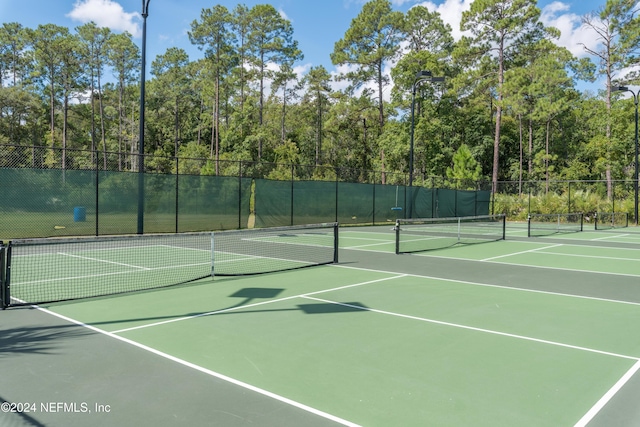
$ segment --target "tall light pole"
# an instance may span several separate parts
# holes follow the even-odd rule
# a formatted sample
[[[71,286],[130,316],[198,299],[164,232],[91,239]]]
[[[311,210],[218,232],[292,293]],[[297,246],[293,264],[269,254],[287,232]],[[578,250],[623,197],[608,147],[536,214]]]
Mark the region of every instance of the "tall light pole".
[[[444,77],[433,77],[431,71],[420,71],[416,74],[412,88],[411,116],[410,131],[410,142],[409,165],[409,192],[410,196],[409,207],[409,213],[408,217],[412,219],[413,193],[413,188],[414,154],[414,129],[415,121],[414,123],[415,102],[416,92],[418,84],[424,81],[436,82],[440,82],[444,81]]]
[[[141,61],[140,94],[140,118],[139,137],[138,160],[138,205],[137,228],[137,234],[144,234],[144,141],[145,119],[145,91],[146,69],[146,21],[148,16],[149,4],[150,0],[142,0],[142,16],[143,20],[142,35]]]
[[[638,225],[638,207],[639,185],[638,181],[639,171],[639,166],[638,162],[639,158],[638,133],[638,98],[640,91],[633,92],[632,90],[625,86],[619,86],[611,88],[615,91],[627,92],[631,93],[633,97],[635,106],[635,136],[634,140],[635,150],[635,158],[634,181],[634,191],[635,195],[634,202],[634,219],[635,225]]]

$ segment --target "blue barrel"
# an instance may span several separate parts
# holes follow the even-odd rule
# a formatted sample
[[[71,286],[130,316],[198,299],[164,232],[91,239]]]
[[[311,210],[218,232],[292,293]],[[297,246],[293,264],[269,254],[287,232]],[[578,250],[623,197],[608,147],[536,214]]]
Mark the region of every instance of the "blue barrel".
[[[86,221],[86,208],[84,207],[74,207],[74,222],[82,222]]]

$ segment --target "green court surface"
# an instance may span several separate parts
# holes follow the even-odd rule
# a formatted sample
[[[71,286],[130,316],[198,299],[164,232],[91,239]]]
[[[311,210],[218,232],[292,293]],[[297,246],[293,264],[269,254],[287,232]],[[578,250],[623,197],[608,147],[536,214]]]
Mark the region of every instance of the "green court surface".
[[[509,224],[505,241],[456,246],[411,254],[395,255],[395,232],[389,227],[340,228],[340,263],[306,269],[253,276],[214,278],[162,289],[31,307],[16,307],[0,312],[0,401],[9,404],[0,414],[0,425],[93,426],[171,426],[175,425],[258,426],[632,426],[640,424],[640,342],[636,326],[640,323],[640,230],[635,227],[561,234],[529,239],[521,225]]]

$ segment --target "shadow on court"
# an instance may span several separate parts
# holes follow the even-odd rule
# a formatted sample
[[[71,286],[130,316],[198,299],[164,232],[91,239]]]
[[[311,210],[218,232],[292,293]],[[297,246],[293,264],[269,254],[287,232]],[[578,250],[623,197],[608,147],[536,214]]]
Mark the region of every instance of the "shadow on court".
[[[45,326],[38,326],[32,327],[24,326],[4,329],[0,335],[0,358],[12,354],[56,354],[56,342],[62,339],[79,338],[87,335],[92,332],[85,328],[79,328],[77,325],[69,324],[67,325]]]
[[[15,407],[9,407],[9,410],[4,410],[0,411],[0,424],[4,427],[29,427],[27,426],[36,427],[47,427],[27,413],[18,411],[18,406]],[[0,405],[15,405],[1,396],[0,396]]]

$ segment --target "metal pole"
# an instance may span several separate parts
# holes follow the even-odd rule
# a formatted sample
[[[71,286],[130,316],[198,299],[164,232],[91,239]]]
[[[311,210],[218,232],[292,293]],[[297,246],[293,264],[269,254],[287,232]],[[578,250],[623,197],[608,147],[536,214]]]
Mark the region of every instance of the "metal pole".
[[[411,116],[410,131],[409,174],[409,211],[408,218],[412,218],[413,192],[412,186],[413,184],[413,173],[414,151],[414,118],[416,87],[419,80],[416,80],[413,85],[412,90]]]
[[[145,102],[146,48],[146,21],[148,14],[148,9],[150,0],[142,0],[142,16],[143,20],[142,35],[141,61],[140,94],[140,119],[139,138],[138,161],[138,205],[137,234],[144,234],[144,139],[145,117]]]
[[[638,225],[638,192],[639,194],[638,182],[639,168],[638,161],[639,157],[638,136],[638,95],[640,94],[640,90],[635,93],[632,92],[634,96],[635,110],[635,173],[634,177],[635,179],[634,188],[635,192],[634,207],[635,225]]]

